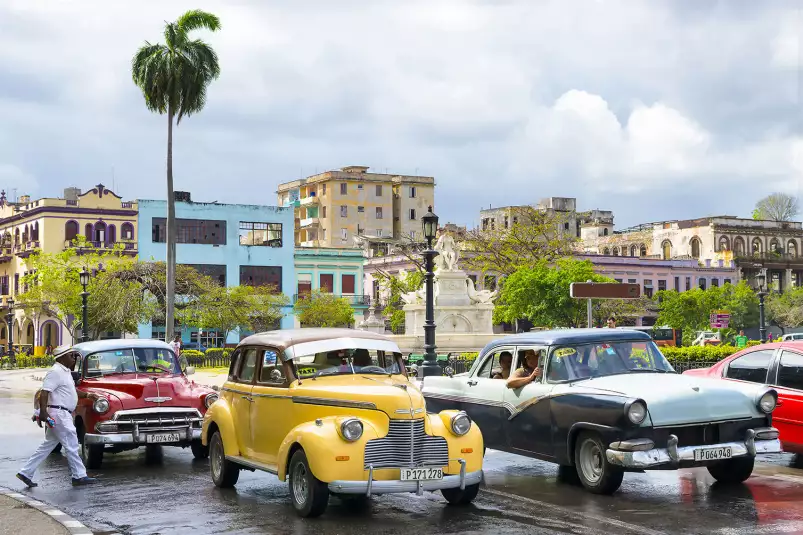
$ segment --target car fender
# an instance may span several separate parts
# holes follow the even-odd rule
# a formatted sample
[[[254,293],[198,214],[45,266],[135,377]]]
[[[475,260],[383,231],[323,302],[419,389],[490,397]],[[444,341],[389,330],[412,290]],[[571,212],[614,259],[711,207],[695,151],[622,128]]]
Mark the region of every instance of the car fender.
[[[236,435],[230,405],[223,399],[219,399],[208,409],[204,415],[201,440],[203,445],[208,446],[211,438],[209,431],[213,424],[217,427],[223,440],[225,456],[240,456],[239,446]]]
[[[451,431],[451,419],[461,411],[453,410],[445,410],[435,414],[428,414],[427,432],[431,435],[445,438],[448,444],[449,452],[449,464],[446,472],[450,474],[459,474],[461,467],[458,459],[463,459],[466,463],[466,472],[473,472],[482,469],[484,453],[484,439],[480,429],[473,421],[469,432],[462,436],[458,436]]]
[[[572,425],[567,436],[566,450],[567,458],[571,465],[574,465],[574,443],[579,433],[584,430],[593,431],[601,435],[603,442],[607,448],[610,443],[621,434],[621,430],[615,427],[597,424],[589,422],[577,422]]]

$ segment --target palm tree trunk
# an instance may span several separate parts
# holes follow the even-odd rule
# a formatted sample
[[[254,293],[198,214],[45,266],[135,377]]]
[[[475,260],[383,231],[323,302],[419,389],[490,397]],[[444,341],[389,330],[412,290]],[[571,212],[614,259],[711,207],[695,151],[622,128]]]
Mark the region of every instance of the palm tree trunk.
[[[166,290],[165,341],[169,342],[173,339],[174,323],[176,256],[176,237],[175,204],[172,162],[173,126],[174,111],[171,104],[168,108],[167,170],[167,220],[166,235],[167,257]]]

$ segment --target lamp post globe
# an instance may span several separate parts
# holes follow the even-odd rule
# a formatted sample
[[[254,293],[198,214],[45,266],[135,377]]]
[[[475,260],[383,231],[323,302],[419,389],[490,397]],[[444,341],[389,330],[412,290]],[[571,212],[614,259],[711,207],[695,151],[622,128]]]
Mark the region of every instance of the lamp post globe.
[[[81,295],[82,299],[82,332],[81,341],[85,342],[89,341],[87,300],[88,296],[87,287],[90,278],[90,274],[85,266],[79,273],[79,281],[83,288]]]
[[[8,311],[6,315],[7,340],[8,346],[8,352],[10,363],[12,367],[16,364],[16,360],[13,349],[13,332],[14,306],[15,302],[11,296],[7,300]]]
[[[429,206],[428,211],[422,218],[422,228],[427,247],[423,254],[425,261],[425,287],[426,295],[424,331],[424,361],[417,371],[420,378],[435,375],[442,375],[442,371],[437,364],[437,357],[435,351],[434,292],[434,258],[438,253],[433,250],[433,242],[437,234],[438,222],[438,216],[433,213],[432,206]]]

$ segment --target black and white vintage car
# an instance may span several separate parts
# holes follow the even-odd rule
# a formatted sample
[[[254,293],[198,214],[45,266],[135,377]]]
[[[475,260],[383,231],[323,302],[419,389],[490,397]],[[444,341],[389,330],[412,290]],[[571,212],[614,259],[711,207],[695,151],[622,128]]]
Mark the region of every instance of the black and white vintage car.
[[[705,466],[714,478],[723,483],[741,483],[751,475],[756,455],[781,451],[777,430],[771,426],[771,416],[777,402],[777,392],[762,385],[719,381],[677,374],[646,333],[623,329],[573,329],[527,333],[504,338],[488,344],[480,353],[469,372],[451,377],[425,377],[422,386],[428,411],[463,410],[481,427],[486,447],[545,460],[573,468],[585,488],[594,493],[612,493],[620,487],[624,472],[697,466]],[[524,385],[508,385],[506,363],[512,360],[510,376],[525,375]],[[526,367],[528,356],[532,367],[516,375],[517,368]]]

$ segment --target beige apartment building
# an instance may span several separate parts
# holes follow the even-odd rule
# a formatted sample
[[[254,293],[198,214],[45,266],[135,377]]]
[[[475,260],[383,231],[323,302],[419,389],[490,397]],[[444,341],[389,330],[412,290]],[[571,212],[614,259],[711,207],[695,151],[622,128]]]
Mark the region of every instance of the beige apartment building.
[[[382,240],[421,239],[421,218],[434,203],[434,191],[435,181],[433,177],[390,174],[369,172],[369,167],[350,166],[337,170],[328,171],[301,179],[280,184],[277,191],[279,205],[295,207],[295,245],[301,247],[321,247],[350,248],[357,247],[363,238],[376,238]]]

